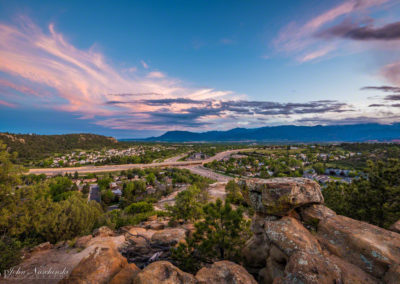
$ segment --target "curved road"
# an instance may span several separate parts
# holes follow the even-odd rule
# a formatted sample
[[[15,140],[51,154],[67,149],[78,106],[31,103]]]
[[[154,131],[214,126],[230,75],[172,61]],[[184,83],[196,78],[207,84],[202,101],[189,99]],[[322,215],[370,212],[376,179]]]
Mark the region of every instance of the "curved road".
[[[63,168],[42,168],[30,169],[27,174],[40,174],[53,175],[69,173],[73,174],[74,172],[83,173],[108,172],[125,170],[137,168],[165,167],[186,167],[200,165],[217,160],[221,160],[226,157],[232,154],[236,153],[240,151],[248,151],[254,149],[238,149],[234,150],[230,150],[218,153],[214,156],[207,159],[195,161],[167,161],[158,163],[142,164],[130,164],[116,165],[94,166],[75,167]]]

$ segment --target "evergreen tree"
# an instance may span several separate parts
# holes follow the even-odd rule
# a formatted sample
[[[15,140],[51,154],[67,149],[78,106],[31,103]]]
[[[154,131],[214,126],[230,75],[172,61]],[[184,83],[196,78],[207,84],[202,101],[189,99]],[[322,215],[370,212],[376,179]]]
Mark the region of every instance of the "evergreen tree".
[[[205,263],[211,263],[220,260],[225,260],[240,261],[241,251],[246,241],[250,236],[250,221],[246,221],[243,216],[243,209],[240,207],[234,211],[228,201],[224,203],[219,199],[214,203],[208,203],[203,208],[204,216],[204,220],[200,221],[195,224],[196,229],[192,236],[187,238],[185,243],[180,243],[178,247],[172,250],[172,255],[182,269],[191,272],[195,271]]]

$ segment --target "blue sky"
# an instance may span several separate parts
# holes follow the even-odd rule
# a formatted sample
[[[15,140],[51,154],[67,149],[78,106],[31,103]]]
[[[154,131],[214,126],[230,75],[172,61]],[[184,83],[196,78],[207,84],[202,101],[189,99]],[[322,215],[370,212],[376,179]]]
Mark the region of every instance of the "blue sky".
[[[162,133],[169,130],[184,130],[199,131],[286,124],[306,125],[363,123],[370,122],[388,123],[399,122],[400,76],[400,6],[397,0],[298,1],[8,1],[0,0],[0,131],[47,133],[91,132],[119,137],[145,137]]]

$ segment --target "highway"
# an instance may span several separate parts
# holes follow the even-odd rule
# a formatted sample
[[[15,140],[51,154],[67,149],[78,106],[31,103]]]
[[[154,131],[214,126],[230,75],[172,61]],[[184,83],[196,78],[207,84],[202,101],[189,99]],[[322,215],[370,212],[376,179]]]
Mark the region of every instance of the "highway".
[[[93,166],[74,167],[62,168],[42,168],[30,169],[27,174],[43,174],[51,176],[61,174],[71,173],[72,174],[76,172],[81,173],[90,173],[109,172],[140,168],[165,167],[184,167],[189,169],[194,166],[200,166],[206,163],[211,162],[215,160],[221,160],[226,157],[232,154],[236,153],[240,151],[248,151],[254,149],[239,149],[235,150],[230,150],[218,153],[214,156],[207,159],[194,161],[175,161],[175,159],[170,159],[166,161],[158,163],[140,164],[131,164],[115,165]]]
[[[232,177],[228,176],[217,173],[207,168],[200,165],[196,165],[198,166],[184,166],[179,168],[184,168],[189,170],[193,173],[202,176],[215,180],[218,182],[226,183],[230,180],[235,179]]]

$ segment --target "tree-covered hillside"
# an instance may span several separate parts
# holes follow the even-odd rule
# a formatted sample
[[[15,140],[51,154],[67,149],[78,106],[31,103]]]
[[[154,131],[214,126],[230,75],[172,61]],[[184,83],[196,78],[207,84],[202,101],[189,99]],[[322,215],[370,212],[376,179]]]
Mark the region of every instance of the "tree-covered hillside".
[[[92,134],[76,134],[54,135],[19,134],[4,133],[0,133],[0,140],[9,147],[10,152],[18,152],[17,162],[22,163],[32,160],[37,160],[46,158],[55,153],[63,153],[70,150],[79,149],[85,150],[94,149],[100,149],[106,147],[115,147],[122,146],[115,138]]]

